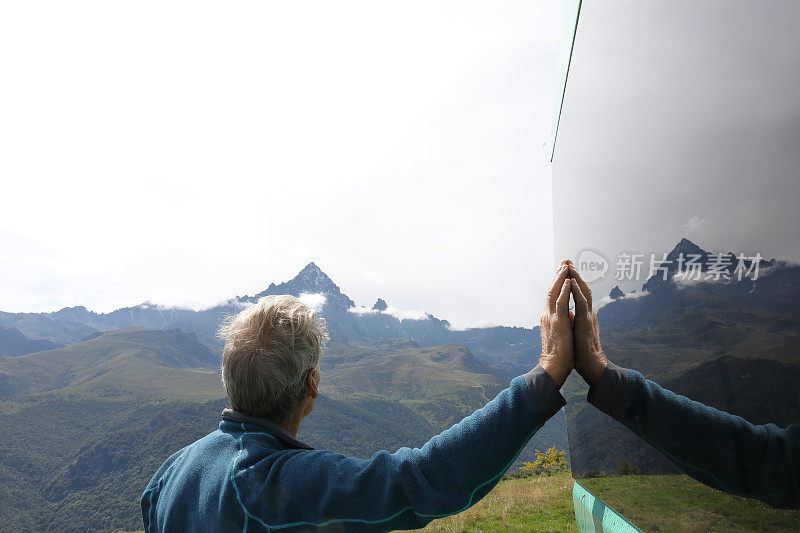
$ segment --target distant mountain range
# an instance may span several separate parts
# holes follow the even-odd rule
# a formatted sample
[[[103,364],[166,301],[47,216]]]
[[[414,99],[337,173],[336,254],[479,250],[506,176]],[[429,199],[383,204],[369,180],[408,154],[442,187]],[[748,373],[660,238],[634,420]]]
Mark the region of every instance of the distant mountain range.
[[[781,425],[800,422],[800,319],[800,267],[774,260],[760,262],[758,279],[704,280],[689,282],[679,277],[675,263],[670,264],[665,280],[662,273],[652,277],[643,285],[643,293],[625,295],[613,290],[613,300],[598,311],[603,346],[610,360],[624,367],[632,368],[675,392],[758,423],[772,422]],[[578,475],[593,471],[614,472],[620,460],[625,459],[644,473],[675,472],[675,467],[649,446],[584,402],[588,387],[573,375],[565,386],[572,469]],[[701,255],[702,273],[707,273],[710,263],[708,252],[684,238],[666,258],[673,261],[680,253]],[[737,262],[733,261],[726,273],[732,274]]]
[[[95,313],[81,306],[66,308],[50,313],[0,313],[0,327],[15,330],[25,336],[6,348],[0,330],[0,354],[5,349],[13,356],[58,346],[73,344],[112,330],[134,327],[153,329],[177,329],[195,334],[199,341],[216,353],[222,348],[214,333],[223,317],[235,313],[266,295],[289,294],[298,297],[303,294],[322,296],[319,311],[327,321],[335,344],[363,343],[400,338],[412,340],[422,346],[455,344],[467,347],[498,375],[505,379],[529,370],[537,362],[540,346],[539,328],[503,327],[477,328],[458,331],[452,329],[450,323],[428,314],[419,318],[398,318],[389,313],[388,305],[380,297],[372,309],[360,308],[312,261],[291,280],[280,284],[270,284],[266,290],[252,296],[237,296],[220,305],[197,311],[145,303],[107,313]],[[34,340],[51,342],[50,347],[30,342]]]

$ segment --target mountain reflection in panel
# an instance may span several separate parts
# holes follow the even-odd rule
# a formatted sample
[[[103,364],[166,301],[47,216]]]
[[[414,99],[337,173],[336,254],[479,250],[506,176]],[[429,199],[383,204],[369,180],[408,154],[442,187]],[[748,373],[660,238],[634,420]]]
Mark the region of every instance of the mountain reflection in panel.
[[[800,422],[800,212],[796,207],[800,197],[800,49],[795,26],[800,17],[798,2],[618,2],[584,3],[553,168],[556,254],[574,260],[592,288],[604,349],[610,361],[636,371],[665,388],[756,424],[774,423],[781,428]],[[587,387],[575,372],[565,386],[571,466],[579,482],[643,530],[800,530],[800,513],[713,490],[687,476],[670,459],[617,422],[586,402]],[[723,447],[740,450],[730,469],[769,471],[766,454],[746,455],[734,432],[718,438],[705,454],[711,462]],[[703,443],[707,438],[672,420],[664,430],[676,441]]]

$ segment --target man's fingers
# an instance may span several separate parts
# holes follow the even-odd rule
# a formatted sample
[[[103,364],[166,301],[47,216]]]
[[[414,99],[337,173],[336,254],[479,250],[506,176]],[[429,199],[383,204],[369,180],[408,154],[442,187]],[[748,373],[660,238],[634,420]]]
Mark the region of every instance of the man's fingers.
[[[558,315],[564,316],[568,314],[569,310],[569,304],[571,281],[573,281],[569,279],[565,279],[562,284],[561,290],[556,302],[556,311]]]
[[[556,313],[556,301],[561,291],[564,281],[567,278],[568,268],[563,264],[558,271],[549,289],[546,301],[546,308],[552,313]]]
[[[574,265],[570,264],[569,267],[570,271],[570,275],[577,283],[583,295],[586,299],[588,303],[589,309],[592,309],[592,297],[591,290],[586,282],[581,278],[579,273]]]
[[[571,285],[571,290],[573,297],[575,301],[575,310],[576,314],[588,314],[590,311],[589,304],[587,299],[584,295],[580,287],[580,283],[573,282]]]
[[[567,260],[562,260],[561,262],[556,269],[555,272],[553,279],[551,282],[551,289],[553,284],[554,284],[561,273],[562,268],[566,268],[568,269],[570,265],[568,264]],[[559,287],[560,289],[560,284]]]
[[[567,267],[571,266],[571,261],[567,259],[563,259],[559,264],[557,268],[556,269],[556,275],[557,275],[559,270],[563,267]]]

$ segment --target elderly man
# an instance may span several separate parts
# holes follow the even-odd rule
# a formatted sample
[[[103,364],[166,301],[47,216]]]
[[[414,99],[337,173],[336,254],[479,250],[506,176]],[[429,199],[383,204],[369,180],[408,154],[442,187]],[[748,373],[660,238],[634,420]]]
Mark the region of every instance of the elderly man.
[[[303,531],[321,529],[336,531],[381,531],[422,527],[433,519],[461,512],[476,503],[493,488],[532,436],[566,403],[558,391],[573,367],[573,336],[569,306],[571,289],[568,263],[562,262],[549,289],[542,318],[542,353],[538,365],[527,374],[514,379],[508,388],[485,406],[432,439],[419,449],[402,448],[392,454],[382,450],[366,460],[327,451],[315,450],[295,438],[302,420],[313,411],[319,388],[321,351],[326,336],[323,322],[298,300],[289,296],[266,297],[234,318],[223,330],[226,342],[223,352],[222,376],[232,409],[225,409],[219,429],[172,455],[153,476],[141,499],[145,531]]]

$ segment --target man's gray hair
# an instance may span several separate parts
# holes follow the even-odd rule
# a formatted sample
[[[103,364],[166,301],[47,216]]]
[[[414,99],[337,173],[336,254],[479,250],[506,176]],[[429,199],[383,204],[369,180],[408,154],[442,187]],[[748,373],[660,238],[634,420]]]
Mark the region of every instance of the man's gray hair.
[[[296,415],[307,394],[306,379],[309,372],[318,367],[323,347],[328,338],[325,321],[315,316],[315,311],[293,296],[281,295],[262,297],[256,304],[225,320],[219,330],[219,336],[225,340],[222,361],[222,381],[232,408],[248,415],[280,422],[289,420]]]

